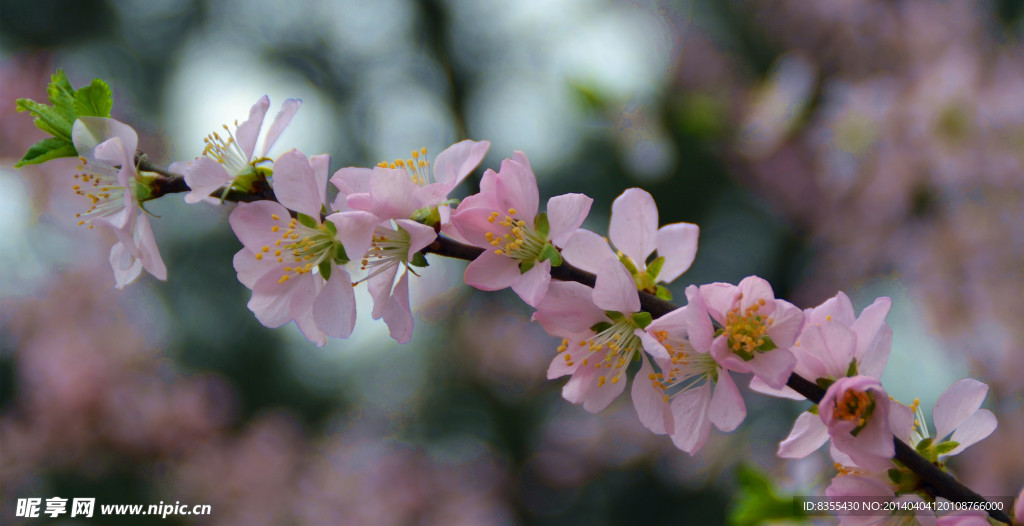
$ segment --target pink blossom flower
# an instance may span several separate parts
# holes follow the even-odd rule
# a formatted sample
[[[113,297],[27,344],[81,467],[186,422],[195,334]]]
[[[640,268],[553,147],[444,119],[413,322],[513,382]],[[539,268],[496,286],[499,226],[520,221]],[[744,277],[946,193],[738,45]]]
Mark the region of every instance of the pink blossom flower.
[[[139,194],[146,190],[137,173],[134,157],[137,144],[137,134],[131,127],[113,119],[97,117],[83,117],[75,121],[72,128],[72,140],[80,156],[80,173],[75,175],[76,182],[73,187],[76,194],[88,197],[92,205],[84,212],[77,214],[78,224],[92,228],[96,225],[111,229],[116,235],[118,240],[111,249],[110,258],[117,288],[121,288],[137,279],[143,269],[158,279],[165,280],[167,275],[166,268],[159,253],[148,219],[140,204],[141,200]]]
[[[446,224],[450,216],[450,208],[447,203],[448,195],[483,159],[490,145],[488,141],[463,140],[442,151],[435,159],[433,165],[425,159],[427,148],[412,152],[410,160],[399,159],[391,163],[382,162],[372,169],[355,167],[341,168],[331,178],[331,182],[341,191],[332,206],[339,211],[353,209],[368,211],[383,219],[411,219],[431,225],[438,223]]]
[[[348,262],[346,249],[359,253],[367,249],[377,218],[371,214],[356,211],[328,216],[328,222],[320,222],[320,211],[325,199],[328,156],[319,155],[308,158],[296,149],[282,155],[275,163],[275,192],[281,202],[265,201],[239,204],[228,220],[244,247],[235,255],[234,264],[240,281],[253,291],[248,306],[265,326],[275,328],[293,320],[307,338],[321,346],[326,343],[326,336],[343,337],[350,335],[355,323],[355,301],[350,274],[341,265]],[[297,212],[297,217],[292,218],[289,210]]]
[[[393,338],[401,343],[409,341],[414,326],[409,299],[408,274],[413,266],[426,266],[426,261],[419,252],[436,239],[436,231],[432,225],[445,225],[451,217],[446,195],[480,163],[489,147],[489,142],[466,140],[451,146],[437,156],[433,164],[433,179],[431,175],[430,164],[425,158],[426,148],[413,152],[410,159],[381,164],[374,168],[342,168],[331,177],[331,182],[341,190],[333,205],[336,210],[360,210],[372,213],[380,221],[373,234],[369,250],[361,254],[362,267],[370,273],[364,279],[374,300],[373,319],[383,318]],[[399,267],[407,270],[398,276]],[[352,251],[353,257],[361,253]]]
[[[892,302],[887,296],[879,298],[863,310],[860,316],[856,317],[850,299],[840,291],[836,296],[827,300],[819,306],[804,311],[804,326],[791,350],[798,360],[794,372],[811,381],[822,379],[833,381],[842,377],[858,375],[880,378],[891,350],[892,331],[884,321]],[[751,388],[761,393],[801,400],[805,397],[785,386],[780,390],[770,388],[762,381],[755,378],[751,383]]]
[[[850,458],[855,465],[872,470],[883,470],[891,465],[891,459],[895,453],[893,437],[889,420],[890,400],[878,379],[865,376],[841,378],[830,386],[818,406],[820,419],[825,423],[834,448]]]
[[[598,275],[594,289],[575,282],[555,282],[550,284],[547,295],[541,300],[533,317],[551,335],[563,338],[558,351],[548,370],[548,379],[572,375],[562,392],[564,398],[573,403],[581,403],[588,412],[597,412],[608,406],[625,388],[627,367],[643,346],[636,331],[650,324],[650,315],[640,311],[639,296],[628,272],[617,262],[611,262]]]
[[[642,424],[657,434],[670,434],[674,444],[691,455],[696,453],[706,441],[712,424],[723,432],[733,431],[746,416],[745,404],[729,372],[718,364],[709,352],[713,336],[713,328],[696,285],[686,289],[688,304],[655,320],[645,329],[636,331],[653,363],[644,356],[638,377],[633,382],[632,397]]]
[[[488,169],[484,174],[481,183],[481,192],[462,200],[452,218],[452,224],[467,242],[487,250],[469,264],[465,272],[465,283],[482,290],[494,291],[510,287],[528,304],[535,307],[543,297],[551,280],[550,268],[562,263],[557,247],[563,246],[579,227],[589,211],[593,199],[581,194],[565,194],[548,199],[547,213],[538,214],[539,193],[535,176],[524,153],[515,151],[514,158],[504,160],[498,173]]]
[[[906,431],[897,435],[907,441],[933,462],[939,462],[950,456],[958,454],[970,446],[989,436],[997,428],[997,419],[991,411],[980,408],[988,392],[988,385],[973,378],[965,378],[956,382],[940,395],[933,407],[932,416],[936,431],[934,437],[930,436],[923,413],[920,409],[919,401],[915,400],[911,407],[916,416],[912,424],[912,431],[908,436]],[[921,442],[928,440],[927,447],[920,447]]]
[[[714,283],[700,286],[699,291],[710,315],[722,328],[718,330],[712,343],[711,352],[715,360],[725,368],[742,373],[751,372],[768,386],[777,389],[782,389],[795,366],[797,360],[789,349],[794,343],[803,323],[803,314],[798,308],[783,300],[775,299],[770,284],[762,278],[751,276],[742,280],[738,286],[725,283]]]
[[[236,129],[233,135],[227,125],[222,126],[227,137],[221,137],[218,132],[211,133],[204,141],[206,145],[202,156],[190,161],[175,162],[169,167],[172,172],[182,173],[191,191],[185,197],[186,202],[195,203],[208,198],[212,192],[222,187],[246,190],[259,170],[258,165],[269,160],[266,155],[299,109],[302,100],[296,99],[287,99],[266,134],[260,156],[254,158],[256,143],[270,104],[269,98],[265,95],[251,107],[248,119],[240,124],[235,120]]]
[[[653,294],[658,293],[657,282],[671,282],[688,269],[695,258],[700,227],[690,223],[674,223],[658,228],[658,211],[653,197],[647,192],[638,188],[629,188],[613,202],[609,231],[610,241],[620,253],[613,252],[606,239],[588,230],[581,229],[569,239],[564,248],[563,255],[570,264],[596,274],[610,260],[620,260],[631,273],[638,289]],[[655,250],[659,257],[648,263],[648,259]]]

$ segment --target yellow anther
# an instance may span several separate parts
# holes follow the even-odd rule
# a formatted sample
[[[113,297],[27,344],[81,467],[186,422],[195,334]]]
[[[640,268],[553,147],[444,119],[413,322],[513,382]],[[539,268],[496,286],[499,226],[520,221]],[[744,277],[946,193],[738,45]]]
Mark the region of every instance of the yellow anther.
[[[271,216],[273,220],[280,220],[280,217],[276,214],[272,213]]]

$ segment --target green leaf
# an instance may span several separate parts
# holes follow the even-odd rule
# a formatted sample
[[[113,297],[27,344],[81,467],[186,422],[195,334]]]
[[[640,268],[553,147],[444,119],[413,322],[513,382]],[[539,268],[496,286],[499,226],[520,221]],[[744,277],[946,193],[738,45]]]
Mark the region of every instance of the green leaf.
[[[741,464],[736,468],[736,477],[739,487],[731,502],[728,518],[729,526],[756,526],[768,524],[795,524],[806,523],[806,519],[800,519],[807,514],[800,505],[803,501],[786,494],[782,494],[772,476],[753,465]]]
[[[561,265],[563,261],[559,252],[551,243],[545,245],[540,254],[538,261],[550,260],[553,267],[556,267]]]
[[[316,220],[309,216],[301,213],[297,213],[297,219],[299,223],[309,228],[314,229],[318,228],[319,224]]]
[[[664,286],[658,285],[656,289],[656,296],[661,299],[668,301],[671,301],[673,298],[671,291]]]
[[[410,262],[411,265],[419,267],[427,267],[429,264],[427,260],[423,254],[419,252],[414,254],[413,258]]]
[[[48,97],[55,111],[63,118],[69,122],[74,122],[77,118],[74,103],[74,99],[75,95],[74,90],[63,71],[59,69],[51,76],[51,82],[47,88]]]
[[[647,312],[639,312],[633,314],[632,317],[633,321],[639,328],[644,329],[653,322],[653,318],[651,314]]]
[[[71,141],[71,135],[72,121],[67,120],[62,114],[52,107],[29,99],[16,99],[16,111],[29,111],[35,118],[34,124],[43,131],[55,137],[63,139],[70,143]]]
[[[646,273],[653,279],[657,278],[665,262],[665,257],[661,256],[654,260],[648,265],[646,269]]]
[[[955,441],[946,441],[942,442],[935,446],[935,451],[936,455],[943,455],[948,453],[953,450],[961,444]]]
[[[325,280],[329,280],[332,270],[333,266],[329,260],[325,260],[318,264],[319,273]]]
[[[78,116],[110,117],[110,112],[112,108],[113,104],[112,92],[109,86],[101,79],[94,79],[90,85],[81,88],[74,93],[74,109]]]
[[[612,324],[607,322],[599,322],[590,327],[590,330],[596,333],[602,332],[612,327]]]
[[[546,240],[548,236],[550,231],[550,226],[547,214],[546,213],[541,213],[536,216],[535,221],[534,227],[536,231],[542,235]]]
[[[14,165],[15,169],[27,165],[40,164],[53,159],[64,157],[76,157],[77,153],[73,145],[69,142],[63,139],[54,137],[50,137],[41,141],[30,147],[21,160]]]

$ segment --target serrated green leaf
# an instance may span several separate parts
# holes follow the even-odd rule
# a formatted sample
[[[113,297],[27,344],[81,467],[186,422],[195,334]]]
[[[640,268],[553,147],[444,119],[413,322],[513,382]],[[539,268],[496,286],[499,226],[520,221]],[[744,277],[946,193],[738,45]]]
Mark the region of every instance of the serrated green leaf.
[[[541,213],[536,216],[534,226],[535,230],[539,233],[547,240],[550,230],[550,226],[547,214],[546,213]]]
[[[644,329],[653,322],[653,318],[651,314],[647,312],[639,312],[633,314],[632,317],[633,321],[639,328]]]
[[[557,267],[561,265],[563,261],[559,252],[552,244],[546,244],[542,250],[538,259],[540,261],[550,260],[553,267]]]
[[[670,301],[674,298],[670,290],[663,286],[659,285],[656,289],[656,296],[659,298],[668,301]]]
[[[429,266],[429,263],[423,254],[418,252],[414,254],[413,258],[410,262],[411,265],[419,267],[425,267]]]
[[[935,446],[936,455],[942,455],[947,454],[951,451],[958,447],[961,443],[954,441],[946,441],[942,442]]]
[[[602,332],[612,327],[612,324],[607,322],[599,322],[590,327],[590,330],[596,333]]]
[[[40,164],[53,159],[65,157],[73,157],[77,156],[77,152],[71,143],[63,139],[54,137],[51,137],[38,142],[29,148],[22,159],[14,165],[15,169],[25,165]]]
[[[16,111],[29,111],[35,118],[34,124],[45,132],[55,137],[63,139],[70,143],[71,142],[71,130],[73,121],[69,121],[65,118],[56,110],[52,107],[29,99],[16,99]]]
[[[58,69],[51,77],[51,82],[47,88],[48,97],[55,110],[66,120],[73,123],[77,118],[74,106],[74,90],[63,71]]]
[[[318,269],[320,274],[325,280],[329,280],[331,275],[333,265],[332,265],[330,261],[325,260],[318,264]]]
[[[665,262],[665,256],[659,256],[648,265],[646,269],[646,274],[650,276],[651,278],[656,280]]]
[[[76,91],[74,95],[74,109],[78,116],[86,116],[109,117],[113,105],[112,92],[110,88],[105,82],[100,79],[94,79],[91,84]]]
[[[309,216],[301,213],[297,213],[297,219],[300,224],[309,228],[314,229],[318,228],[319,224],[316,220]]]

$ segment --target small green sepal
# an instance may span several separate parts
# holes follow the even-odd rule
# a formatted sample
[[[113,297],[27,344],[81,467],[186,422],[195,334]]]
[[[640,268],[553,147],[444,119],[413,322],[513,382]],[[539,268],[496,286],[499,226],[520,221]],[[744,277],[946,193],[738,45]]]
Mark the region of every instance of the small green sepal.
[[[856,359],[852,359],[848,367],[846,374],[847,378],[848,377],[858,376],[858,368],[857,364]]]
[[[541,234],[546,240],[550,231],[550,226],[547,214],[545,212],[537,215],[535,219],[534,227],[537,233]]]
[[[324,280],[329,280],[333,266],[330,261],[324,260],[318,264],[318,269],[320,274]]]
[[[318,229],[319,223],[315,219],[307,215],[301,213],[297,213],[297,219],[300,224],[309,228],[314,229]]]
[[[552,245],[548,242],[541,251],[538,261],[550,260],[552,267],[557,267],[561,265],[563,261],[559,251]]]
[[[947,454],[956,448],[961,444],[955,441],[946,441],[940,443],[935,446],[935,452],[936,456]]]
[[[522,261],[519,266],[520,274],[524,274],[530,270],[536,265],[536,261]]]
[[[600,333],[612,327],[612,324],[607,322],[599,322],[590,327],[589,329],[595,333]]]
[[[670,301],[674,298],[670,290],[664,286],[658,285],[656,289],[656,295],[657,297],[666,301]]]
[[[665,262],[665,256],[659,256],[648,265],[646,269],[646,274],[650,276],[652,280],[656,280]]]
[[[325,220],[323,224],[332,237],[336,237],[337,233],[337,227],[333,222],[329,220]]]
[[[336,242],[333,246],[332,251],[332,258],[338,265],[343,265],[349,262],[350,260],[347,255],[346,251],[344,247],[341,243]]]
[[[410,262],[411,265],[419,267],[428,267],[429,263],[423,254],[417,251]]]
[[[623,314],[617,311],[605,311],[605,315],[610,319],[615,322],[621,321],[626,318]]]
[[[643,329],[652,323],[653,319],[652,315],[648,312],[637,312],[632,315],[633,322],[640,328]]]
[[[835,380],[828,378],[818,378],[814,383],[823,389],[827,390],[835,381]]]
[[[927,451],[932,446],[934,439],[929,437],[922,440],[916,444],[915,448],[919,453],[923,453]]]

